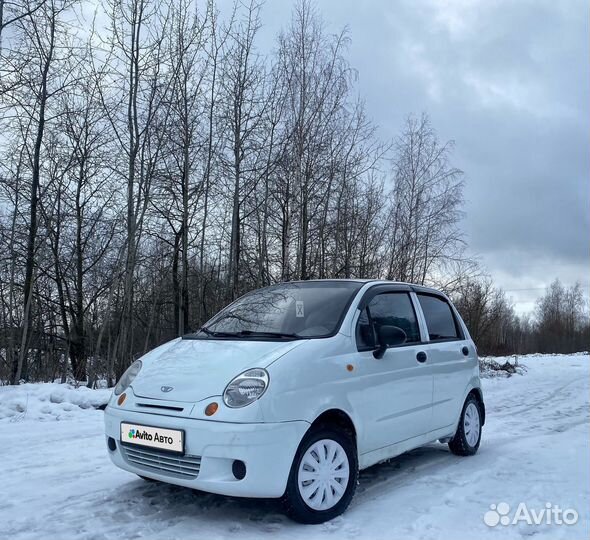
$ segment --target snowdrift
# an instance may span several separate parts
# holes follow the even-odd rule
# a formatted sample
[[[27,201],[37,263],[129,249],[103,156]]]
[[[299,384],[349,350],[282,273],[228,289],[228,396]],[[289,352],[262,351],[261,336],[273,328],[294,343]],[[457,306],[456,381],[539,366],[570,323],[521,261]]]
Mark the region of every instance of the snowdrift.
[[[111,389],[90,389],[84,386],[77,387],[70,384],[48,383],[28,383],[17,386],[0,386],[0,421],[7,420],[17,421],[24,420],[60,420],[82,414],[88,409],[95,409],[107,403],[111,393]]]

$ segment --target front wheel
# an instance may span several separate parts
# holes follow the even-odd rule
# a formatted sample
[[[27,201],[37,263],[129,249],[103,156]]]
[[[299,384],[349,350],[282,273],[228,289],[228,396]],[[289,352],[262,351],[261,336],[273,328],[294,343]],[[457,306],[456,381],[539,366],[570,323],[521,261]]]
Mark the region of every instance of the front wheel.
[[[474,455],[477,451],[481,442],[482,416],[481,407],[479,402],[473,395],[469,395],[465,402],[459,422],[457,432],[448,444],[451,452],[457,455],[464,456]]]
[[[292,465],[283,501],[286,512],[292,519],[301,523],[312,524],[323,523],[343,513],[352,500],[358,480],[358,461],[353,435],[347,432],[324,427],[310,432],[305,436],[298,449]]]

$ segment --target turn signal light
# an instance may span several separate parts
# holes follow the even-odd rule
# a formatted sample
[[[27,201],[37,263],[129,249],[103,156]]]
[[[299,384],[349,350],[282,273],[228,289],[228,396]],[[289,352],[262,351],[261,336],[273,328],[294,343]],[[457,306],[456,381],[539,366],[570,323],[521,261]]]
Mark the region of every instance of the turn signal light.
[[[209,403],[205,409],[205,415],[208,416],[212,416],[218,409],[218,403],[215,402]]]
[[[119,397],[117,401],[117,404],[120,406],[122,406],[126,399],[126,393],[122,393]]]

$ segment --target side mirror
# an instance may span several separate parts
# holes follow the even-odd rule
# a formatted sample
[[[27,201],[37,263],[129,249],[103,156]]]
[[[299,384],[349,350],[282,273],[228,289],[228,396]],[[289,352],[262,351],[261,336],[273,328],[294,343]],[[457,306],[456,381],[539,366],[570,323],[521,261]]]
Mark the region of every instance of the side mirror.
[[[408,335],[399,327],[391,325],[376,326],[377,339],[378,343],[377,347],[374,351],[373,354],[375,358],[380,359],[383,357],[388,347],[404,344]]]

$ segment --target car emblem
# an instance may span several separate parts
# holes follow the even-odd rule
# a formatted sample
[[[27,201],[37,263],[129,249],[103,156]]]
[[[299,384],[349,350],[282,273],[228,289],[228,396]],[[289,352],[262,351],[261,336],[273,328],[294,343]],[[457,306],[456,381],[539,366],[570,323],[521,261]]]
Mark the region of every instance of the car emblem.
[[[165,393],[169,392],[173,390],[173,387],[171,386],[161,386],[161,391]]]

